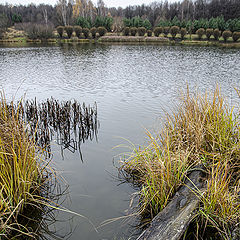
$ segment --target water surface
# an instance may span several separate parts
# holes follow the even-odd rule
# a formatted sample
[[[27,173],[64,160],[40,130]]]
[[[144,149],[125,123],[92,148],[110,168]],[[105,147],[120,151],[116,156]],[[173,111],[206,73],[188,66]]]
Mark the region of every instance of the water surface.
[[[97,102],[100,125],[98,136],[98,141],[88,141],[81,145],[84,161],[82,162],[78,152],[72,153],[68,150],[64,150],[64,158],[61,154],[60,147],[54,142],[52,143],[54,155],[53,162],[62,173],[69,186],[69,196],[64,205],[71,210],[87,216],[95,225],[99,225],[103,220],[124,216],[128,208],[130,196],[135,190],[127,184],[120,185],[116,178],[117,170],[113,163],[113,159],[118,160],[117,154],[126,151],[126,149],[112,149],[122,143],[128,144],[126,139],[136,144],[143,144],[145,140],[144,129],[157,130],[165,109],[169,109],[177,103],[180,90],[186,88],[187,83],[192,91],[197,87],[202,90],[213,90],[217,82],[232,105],[238,100],[233,87],[239,87],[240,51],[228,49],[197,47],[145,45],[114,45],[65,44],[61,45],[31,45],[24,47],[0,46],[0,86],[5,92],[8,99],[19,99],[23,96],[27,99],[36,98],[41,101],[52,96],[61,100],[76,99],[87,104]],[[76,217],[69,220],[72,216],[68,214],[59,213],[58,217],[63,222],[57,222],[52,228],[57,228],[57,234],[61,236],[72,231],[69,239],[74,240],[120,239],[129,237],[134,229],[126,222],[118,221],[102,228],[97,233],[86,220]]]

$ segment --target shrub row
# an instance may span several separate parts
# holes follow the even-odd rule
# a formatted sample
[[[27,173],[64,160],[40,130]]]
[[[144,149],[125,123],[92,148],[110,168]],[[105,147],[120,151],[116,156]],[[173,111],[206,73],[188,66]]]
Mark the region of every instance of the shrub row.
[[[70,26],[62,27],[64,26],[59,26],[57,27],[57,31],[58,33],[60,38],[63,38],[64,31],[65,31],[69,39],[72,37],[73,32],[75,32],[76,37],[80,38],[82,34],[86,39],[89,38],[91,32],[91,34],[92,38],[96,38],[96,34],[98,33],[100,37],[105,35],[107,31],[108,30],[104,27],[100,27],[96,28],[97,27],[87,28],[83,28],[79,26]]]
[[[149,37],[152,36],[152,31],[150,30],[148,30],[144,27],[138,27],[140,28],[133,27],[129,28],[131,27],[125,27],[123,31],[123,35],[128,36],[136,36],[138,34],[140,36],[144,36],[146,33],[148,37],[149,35]]]
[[[237,42],[240,38],[240,32],[232,32],[228,30],[226,30],[222,32],[218,29],[209,28],[205,30],[204,28],[199,28],[196,32],[196,33],[198,36],[199,40],[201,40],[204,34],[205,36],[206,34],[207,39],[210,40],[211,36],[214,36],[214,39],[217,40],[222,36],[225,42],[227,41],[229,37],[232,37],[234,42]],[[181,29],[177,26],[173,26],[171,27],[158,27],[154,28],[153,32],[156,37],[163,33],[165,36],[166,38],[169,33],[170,33],[174,40],[178,32],[181,36],[181,39],[185,39],[184,38],[187,33],[187,29],[185,28],[181,28]]]
[[[233,32],[233,34],[230,30],[226,30],[221,33],[222,32],[218,29],[209,29],[211,28],[204,30],[206,29],[201,28],[197,30],[196,33],[198,36],[199,40],[201,40],[204,34],[205,36],[206,34],[207,39],[210,40],[211,36],[214,36],[214,39],[217,40],[222,36],[224,40],[224,42],[228,42],[227,41],[231,36],[234,42],[237,42],[240,38],[240,32]]]
[[[214,39],[217,40],[222,36],[225,42],[229,39],[228,38],[232,37],[233,41],[235,42],[239,40],[240,38],[240,32],[232,32],[228,30],[226,30],[222,32],[218,29],[214,29],[210,28],[206,29],[201,28],[196,31],[196,33],[198,37],[200,41],[205,34],[207,38],[209,41],[211,37],[214,36]],[[175,39],[177,34],[181,34],[181,39],[183,40],[185,36],[188,32],[186,28],[180,28],[177,26],[174,26],[170,27],[157,27],[153,29],[154,36],[159,37],[160,34],[164,34],[165,37],[167,37],[169,33],[171,34],[173,39]],[[148,36],[152,36],[152,31],[147,29],[143,27],[139,27],[139,28],[134,27],[128,28],[130,27],[125,27],[122,33],[126,36],[136,36],[138,32],[138,36],[143,36],[147,33]]]

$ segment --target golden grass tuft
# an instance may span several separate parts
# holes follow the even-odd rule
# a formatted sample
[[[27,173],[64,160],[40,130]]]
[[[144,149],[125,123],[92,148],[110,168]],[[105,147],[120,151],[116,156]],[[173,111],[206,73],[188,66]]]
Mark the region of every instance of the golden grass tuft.
[[[18,214],[24,214],[25,210],[31,206],[36,206],[36,209],[40,207],[39,202],[44,202],[46,196],[43,196],[43,191],[48,180],[49,173],[49,169],[46,168],[46,164],[42,158],[39,149],[35,144],[33,138],[30,137],[23,121],[19,116],[19,111],[14,109],[13,104],[7,104],[3,94],[0,103],[0,187],[0,239],[9,236],[14,231],[27,236],[31,236],[31,230],[30,230],[23,226],[18,222]]]
[[[229,107],[217,86],[212,94],[206,93],[202,95],[199,93],[190,94],[188,89],[182,96],[180,102],[172,114],[166,114],[166,120],[164,126],[159,134],[154,138],[148,131],[149,145],[137,148],[135,148],[128,158],[123,161],[120,170],[126,179],[140,186],[139,208],[139,212],[145,218],[153,218],[157,213],[163,209],[176,192],[178,188],[182,185],[190,169],[199,164],[203,164],[206,169],[206,190],[205,195],[199,195],[201,202],[199,214],[197,219],[201,219],[202,231],[209,222],[218,231],[218,237],[229,239],[230,233],[240,218],[240,198],[239,194],[240,170],[240,127],[239,114],[235,114],[232,108]]]

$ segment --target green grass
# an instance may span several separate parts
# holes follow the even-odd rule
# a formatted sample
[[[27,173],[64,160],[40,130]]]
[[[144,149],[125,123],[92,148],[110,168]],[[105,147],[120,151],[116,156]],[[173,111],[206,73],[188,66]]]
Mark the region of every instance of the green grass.
[[[152,219],[158,212],[162,210],[171,199],[179,187],[183,184],[187,174],[192,167],[199,164],[203,164],[206,169],[206,191],[204,195],[197,194],[201,201],[199,208],[199,213],[196,217],[196,223],[199,227],[195,233],[201,240],[201,234],[204,235],[205,229],[209,224],[216,230],[218,236],[214,239],[230,239],[230,230],[236,226],[240,217],[240,200],[238,194],[240,190],[240,124],[239,115],[233,113],[233,109],[228,106],[220,92],[217,86],[214,93],[202,95],[198,93],[190,94],[188,90],[185,94],[183,94],[179,105],[171,114],[167,114],[165,123],[163,128],[155,138],[148,131],[149,144],[146,146],[135,148],[128,158],[122,162],[121,171],[126,179],[140,186],[139,202],[139,206],[138,210],[142,217]]]

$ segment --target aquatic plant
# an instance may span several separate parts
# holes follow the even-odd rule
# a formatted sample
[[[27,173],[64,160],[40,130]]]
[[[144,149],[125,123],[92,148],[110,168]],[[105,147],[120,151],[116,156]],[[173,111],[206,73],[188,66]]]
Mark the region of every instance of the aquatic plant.
[[[0,193],[0,239],[4,238],[9,239],[7,237],[24,235],[26,240],[27,237],[34,237],[35,231],[39,231],[39,225],[35,224],[38,227],[34,230],[33,226],[29,227],[27,225],[23,225],[22,220],[25,219],[28,223],[35,217],[28,214],[33,212],[31,209],[44,212],[44,208],[52,202],[48,190],[53,182],[55,174],[53,169],[48,166],[48,162],[44,160],[41,150],[37,146],[27,130],[24,122],[21,117],[19,105],[15,109],[13,103],[7,104],[3,95],[0,102],[0,184],[1,188]]]
[[[57,136],[57,142],[70,150],[70,151],[74,151],[81,147],[78,145],[88,139],[96,138],[99,124],[97,118],[97,107],[96,102],[93,107],[87,106],[83,103],[82,105],[78,102],[76,100],[72,101],[65,101],[61,102],[53,98],[49,98],[45,102],[37,103],[37,100],[28,100],[23,104],[19,104],[19,113],[29,126],[29,131],[35,138],[35,142],[40,146],[50,153],[50,142],[54,136]]]
[[[145,220],[150,219],[163,209],[175,194],[178,188],[182,185],[191,168],[199,164],[205,165],[206,177],[206,189],[205,194],[200,193],[196,193],[200,200],[199,210],[194,221],[194,228],[193,236],[198,235],[198,239],[204,235],[208,226],[216,230],[215,239],[231,239],[231,234],[238,224],[240,216],[240,201],[239,197],[240,185],[240,123],[239,114],[235,115],[232,108],[229,107],[222,96],[217,86],[213,95],[209,94],[202,95],[198,93],[190,94],[189,90],[182,96],[181,101],[176,110],[171,114],[167,114],[165,123],[163,128],[155,138],[147,131],[149,142],[147,146],[138,147],[134,147],[129,157],[125,157],[120,169],[120,173],[123,178],[131,182],[140,188],[139,201],[139,212]]]
[[[36,98],[33,102],[28,100],[25,102],[21,101],[15,104],[13,102],[7,103],[3,95],[0,102],[0,199],[0,239],[31,239],[39,237],[39,233],[48,230],[44,219],[47,218],[48,223],[55,220],[51,211],[57,209],[88,219],[81,215],[60,207],[57,201],[63,192],[58,190],[60,186],[54,169],[50,167],[50,161],[48,157],[50,153],[50,142],[55,133],[59,137],[58,141],[66,148],[76,147],[75,142],[83,142],[87,139],[96,136],[97,126],[96,106],[91,108],[84,104],[80,105],[77,101],[72,101],[60,102],[52,98],[43,103],[37,103]],[[76,140],[71,139],[73,134]],[[70,145],[74,142],[74,146]],[[90,221],[88,222],[94,227]]]

